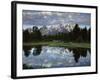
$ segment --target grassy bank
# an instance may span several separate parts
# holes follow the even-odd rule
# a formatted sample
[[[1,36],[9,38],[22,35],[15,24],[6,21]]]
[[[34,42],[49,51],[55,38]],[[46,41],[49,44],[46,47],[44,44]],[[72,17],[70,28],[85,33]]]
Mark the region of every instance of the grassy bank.
[[[23,43],[24,46],[35,46],[39,45],[50,46],[55,46],[64,47],[75,48],[79,47],[77,48],[90,48],[90,43],[81,43],[67,42],[60,42],[51,41],[47,42],[35,42],[27,43]]]

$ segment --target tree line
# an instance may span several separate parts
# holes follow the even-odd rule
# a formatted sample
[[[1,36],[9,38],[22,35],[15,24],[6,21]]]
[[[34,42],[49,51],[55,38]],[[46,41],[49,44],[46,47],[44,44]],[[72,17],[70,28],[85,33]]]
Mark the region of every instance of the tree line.
[[[41,30],[40,32],[40,28],[39,30],[37,26],[33,26],[32,30],[30,33],[29,29],[23,30],[23,42],[27,42],[42,41],[53,41],[54,40],[68,42],[90,42],[91,36],[91,29],[89,28],[88,30],[85,26],[85,28],[80,28],[78,24],[75,24],[75,25],[72,31],[64,33],[62,32],[56,33],[58,34],[48,35],[42,35]]]

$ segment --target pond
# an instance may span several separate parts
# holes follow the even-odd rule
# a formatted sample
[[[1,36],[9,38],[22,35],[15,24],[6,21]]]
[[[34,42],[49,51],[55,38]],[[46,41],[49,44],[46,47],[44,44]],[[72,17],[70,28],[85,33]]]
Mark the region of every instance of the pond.
[[[36,46],[23,46],[23,53],[22,55],[23,59],[22,57],[23,61],[22,59],[23,63],[23,69],[34,69],[49,68],[55,68],[70,67],[75,67],[90,66],[91,64],[91,53],[90,49],[84,48],[71,48],[61,47],[57,47],[43,46],[40,45]]]

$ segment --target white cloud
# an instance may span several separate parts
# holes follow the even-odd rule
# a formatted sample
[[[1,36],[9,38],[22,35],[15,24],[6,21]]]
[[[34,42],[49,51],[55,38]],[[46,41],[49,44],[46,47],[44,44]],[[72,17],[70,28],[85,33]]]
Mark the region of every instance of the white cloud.
[[[72,15],[68,15],[69,20],[73,21],[71,20],[73,20],[73,16]]]
[[[44,24],[42,25],[55,24],[60,24],[58,23],[62,24],[67,23],[73,23],[71,22],[82,24],[90,24],[90,15],[89,14],[81,13],[65,12],[67,13],[61,12],[54,12],[40,11],[35,11],[27,10],[23,10],[23,23],[26,24],[37,24],[41,25]]]
[[[42,17],[45,19],[48,17],[45,15]]]
[[[52,14],[52,12],[47,12],[43,11],[39,13],[43,15],[47,15],[51,16]]]
[[[55,24],[56,22],[56,20],[54,18],[51,22],[50,20],[50,24]]]
[[[60,13],[56,13],[57,16],[62,16],[64,14]]]

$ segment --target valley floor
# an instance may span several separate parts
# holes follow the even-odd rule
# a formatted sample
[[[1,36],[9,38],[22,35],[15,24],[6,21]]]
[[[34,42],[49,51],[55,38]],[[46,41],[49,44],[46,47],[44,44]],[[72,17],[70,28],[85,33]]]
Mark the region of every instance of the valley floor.
[[[39,42],[33,42],[23,43],[23,46],[36,46],[40,45],[49,46],[53,46],[53,47],[55,46],[58,47],[56,46],[63,47],[76,48],[90,48],[90,46],[91,48],[90,43],[83,43],[69,42],[59,42],[53,41],[45,42],[41,41]]]

